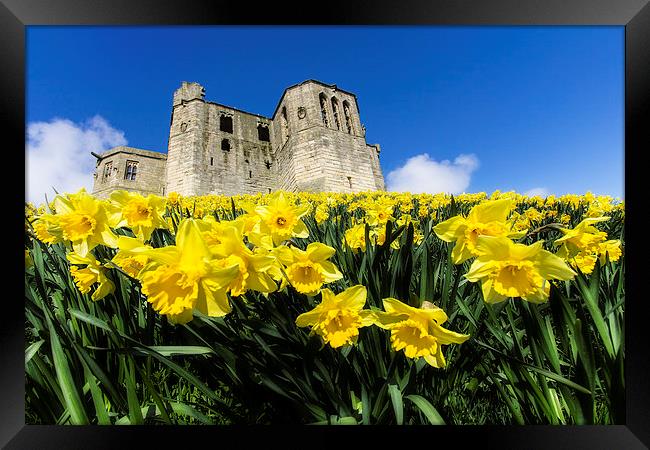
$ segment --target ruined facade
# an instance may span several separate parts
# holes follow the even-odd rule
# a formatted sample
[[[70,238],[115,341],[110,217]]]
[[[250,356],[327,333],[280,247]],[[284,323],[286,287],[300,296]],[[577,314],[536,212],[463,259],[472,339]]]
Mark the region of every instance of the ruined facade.
[[[268,193],[276,190],[350,192],[384,190],[384,180],[379,161],[380,146],[366,144],[364,127],[361,123],[356,96],[335,86],[310,79],[285,90],[271,118],[205,100],[205,90],[199,83],[184,82],[174,93],[167,154],[126,147],[117,147],[98,155],[93,193],[104,198],[114,190],[119,189],[164,195],[174,191],[182,195]]]

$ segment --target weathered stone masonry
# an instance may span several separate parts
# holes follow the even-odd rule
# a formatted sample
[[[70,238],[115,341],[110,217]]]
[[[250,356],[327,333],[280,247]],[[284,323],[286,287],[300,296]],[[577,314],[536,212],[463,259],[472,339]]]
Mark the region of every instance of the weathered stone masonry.
[[[309,80],[285,89],[271,119],[205,100],[205,90],[200,84],[185,82],[174,93],[167,155],[128,147],[117,147],[97,156],[94,193],[104,198],[117,189],[164,195],[173,191],[183,195],[265,193],[277,190],[351,192],[384,190],[384,180],[379,161],[380,146],[366,144],[364,127],[361,123],[356,96],[335,86]]]

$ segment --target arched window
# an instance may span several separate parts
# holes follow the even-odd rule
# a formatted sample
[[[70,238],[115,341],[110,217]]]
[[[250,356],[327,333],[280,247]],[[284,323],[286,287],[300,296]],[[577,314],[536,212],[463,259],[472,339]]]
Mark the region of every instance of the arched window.
[[[133,181],[136,179],[137,171],[137,162],[135,161],[127,161],[126,166],[125,179],[128,180]]]
[[[326,97],[322,92],[319,96],[321,111],[322,118],[323,124],[327,127],[329,127],[329,121],[327,109],[327,101]]]
[[[350,135],[354,133],[354,131],[351,114],[350,110],[350,106],[347,100],[343,102],[343,105],[345,120],[347,131]]]
[[[231,133],[233,133],[233,120],[231,116],[223,115],[223,113],[220,117],[220,130],[224,132]]]
[[[284,140],[288,139],[289,135],[289,131],[288,120],[287,114],[286,107],[283,107],[281,115],[282,119],[282,124],[283,140]]]
[[[105,163],[104,169],[102,182],[104,182],[111,176],[112,172],[112,161]]]
[[[230,151],[231,147],[230,145],[230,141],[227,139],[223,139],[221,142],[221,149],[224,151]]]
[[[340,130],[341,128],[340,126],[338,106],[338,100],[334,97],[332,97],[331,100],[334,119],[335,124],[337,129]]]
[[[257,126],[258,136],[258,140],[261,141],[266,142],[270,142],[270,137],[269,130],[268,126],[262,124],[258,124]]]

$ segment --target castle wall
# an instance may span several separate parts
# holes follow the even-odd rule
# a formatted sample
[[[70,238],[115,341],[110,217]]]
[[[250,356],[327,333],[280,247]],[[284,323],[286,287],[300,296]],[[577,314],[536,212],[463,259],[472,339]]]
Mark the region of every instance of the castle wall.
[[[222,105],[210,103],[207,106],[207,122],[203,136],[204,146],[196,176],[200,178],[199,185],[200,192],[230,195],[240,194],[269,193],[277,184],[276,165],[271,142],[261,141],[258,137],[258,124],[270,126],[270,119],[244,112]],[[220,130],[220,116],[226,116],[232,118],[232,133]],[[229,150],[222,149],[223,140],[228,142]]]
[[[166,159],[166,155],[159,153],[130,147],[120,146],[103,153],[101,158],[98,162],[94,176],[93,194],[100,198],[107,198],[113,190],[125,190],[140,193],[144,195],[152,194],[163,195]],[[129,162],[138,164],[134,180],[126,179],[127,173],[127,166]]]
[[[227,106],[205,101],[203,87],[194,83],[183,83],[182,87],[175,92],[169,143],[166,188],[167,192],[177,192],[183,195],[218,194],[231,195],[240,194],[269,193],[277,187],[276,165],[272,147],[270,132],[271,121],[267,118],[235,109]],[[260,140],[258,133],[258,125],[266,126],[269,130],[269,142]],[[230,119],[232,128],[224,131],[221,122],[222,116]],[[223,143],[225,139],[228,143],[224,149]]]
[[[286,89],[271,119],[205,100],[205,90],[200,84],[184,82],[174,93],[166,164],[164,160],[149,157],[152,161],[139,167],[142,173],[135,182],[124,178],[127,157],[118,152],[112,156],[115,165],[112,171],[121,173],[122,177],[103,177],[103,166],[99,168],[94,192],[104,195],[117,188],[121,188],[165,195],[174,192],[185,195],[221,194],[225,195],[267,193],[280,189],[291,191],[319,191],[352,192],[384,190],[384,181],[379,161],[379,145],[367,145],[355,95],[326,84],[309,80]],[[268,137],[258,134],[258,125],[268,129]]]
[[[380,149],[380,144],[367,144],[368,151],[370,152],[371,164],[375,185],[377,190],[385,190],[385,181],[383,176],[383,172],[381,168],[379,159]]]
[[[375,173],[378,168],[378,159],[375,149],[369,150],[365,140],[365,133],[361,125],[356,99],[353,95],[335,88],[308,81],[287,90],[273,118],[275,140],[281,140],[283,133],[283,122],[282,111],[286,109],[289,126],[289,138],[285,145],[276,152],[277,159],[293,169],[293,174],[280,175],[279,180],[281,189],[304,191],[356,192],[379,189]],[[334,98],[338,107],[336,116],[332,100]],[[323,121],[323,107],[325,111],[327,125]],[[345,102],[347,106],[347,119],[343,106]],[[321,105],[321,95],[324,99],[324,105]]]

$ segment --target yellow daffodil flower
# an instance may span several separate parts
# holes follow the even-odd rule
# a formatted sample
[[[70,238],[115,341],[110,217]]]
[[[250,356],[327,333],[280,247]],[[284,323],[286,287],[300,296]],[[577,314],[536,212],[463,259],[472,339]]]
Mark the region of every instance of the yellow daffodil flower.
[[[287,267],[286,272],[289,281],[297,291],[309,295],[315,295],[321,288],[323,284],[332,282],[341,279],[343,276],[333,263],[327,260],[335,254],[336,250],[333,248],[318,242],[315,242],[308,245],[305,251],[297,248],[291,248],[293,262]]]
[[[344,236],[344,244],[347,244],[347,246],[354,250],[360,250],[364,253],[366,249],[365,232],[365,223],[360,223],[345,231]]]
[[[423,357],[428,364],[437,368],[444,368],[446,363],[441,346],[455,343],[460,344],[467,340],[470,336],[451,331],[442,327],[448,318],[445,312],[440,308],[427,301],[423,302],[421,309],[412,307],[394,298],[384,298],[383,303],[385,312],[381,311],[373,311],[374,323],[379,327],[390,330],[390,340],[392,348],[396,351],[404,350],[406,357],[411,358]]]
[[[54,200],[57,220],[63,239],[70,241],[75,252],[82,257],[86,257],[93,248],[101,244],[115,249],[117,245],[117,237],[109,227],[109,220],[104,203],[87,193],[82,188],[77,194],[57,195]]]
[[[48,244],[55,244],[63,241],[63,234],[58,221],[58,216],[51,214],[42,214],[36,219],[32,225],[34,230],[34,233],[39,241]]]
[[[620,246],[620,240],[607,240],[607,234],[597,229],[593,224],[610,219],[606,217],[589,217],[580,222],[574,229],[561,229],[563,236],[555,241],[553,246],[559,246],[557,255],[568,261],[572,266],[577,268],[582,272],[589,275],[593,270],[597,261],[603,266],[608,255],[610,261],[617,262],[622,253]]]
[[[358,340],[359,328],[373,325],[373,315],[371,311],[362,309],[366,303],[367,291],[363,285],[355,285],[336,295],[327,288],[321,290],[322,301],[313,309],[296,317],[296,326],[301,327],[312,326],[312,332],[321,336],[325,342],[335,349],[347,344],[352,345]]]
[[[131,229],[136,236],[141,240],[145,241],[149,240],[154,229],[164,229],[168,226],[162,215],[164,211],[166,201],[165,198],[150,194],[146,197],[136,193],[121,190],[112,192],[110,196],[110,200],[115,207],[111,216],[111,224],[113,228],[127,227]]]
[[[368,206],[366,210],[366,222],[373,227],[377,226],[381,226],[385,225],[387,221],[393,218],[393,205],[381,202],[377,202]]]
[[[303,204],[296,206],[286,198],[283,192],[280,191],[271,195],[267,206],[256,206],[255,211],[261,218],[262,232],[271,235],[276,245],[293,237],[302,238],[308,237],[309,233],[307,228],[301,218],[308,213],[310,208],[309,204]]]
[[[437,236],[445,242],[456,242],[451,254],[454,264],[459,264],[479,254],[476,247],[477,237],[482,236],[496,236],[519,237],[525,235],[525,231],[512,231],[512,223],[507,223],[507,218],[513,204],[511,199],[501,199],[484,202],[473,207],[466,218],[462,216],[456,216],[438,224],[433,229]]]
[[[326,221],[329,217],[329,207],[325,204],[321,204],[316,208],[314,217],[317,223],[320,224]]]
[[[99,285],[90,298],[94,301],[99,300],[114,292],[115,288],[114,284],[106,275],[106,269],[90,252],[84,257],[74,252],[70,252],[66,257],[71,264],[70,271],[76,285],[81,293],[89,293],[93,284],[99,283]],[[78,265],[86,265],[86,268],[79,268]]]
[[[233,225],[223,227],[219,244],[211,246],[210,249],[215,257],[220,258],[214,263],[221,267],[227,267],[236,264],[238,268],[237,276],[227,285],[227,290],[234,296],[238,296],[250,289],[264,293],[269,293],[278,289],[269,272],[276,262],[275,258],[269,255],[256,254],[244,244],[240,227]]]
[[[152,250],[151,246],[145,245],[138,239],[125,236],[120,236],[118,239],[118,251],[111,261],[131,277],[138,279],[140,273],[150,260],[149,257],[139,251],[146,250]],[[136,252],[132,252],[133,249],[137,249]]]
[[[553,279],[562,280],[572,279],[576,274],[561,258],[543,249],[542,245],[543,241],[538,241],[529,246],[522,244],[516,244],[506,237],[500,236],[480,236],[477,240],[477,248],[480,254],[471,266],[469,272],[464,276],[471,282],[481,282],[484,301],[488,303],[495,303],[503,301],[508,297],[520,297],[524,300],[535,303],[541,303],[548,300],[550,288],[548,281]]]
[[[142,291],[157,312],[167,315],[171,322],[186,323],[192,319],[192,311],[196,309],[205,314],[215,317],[224,316],[231,311],[225,288],[239,275],[239,263],[232,261],[225,265],[216,259],[203,239],[195,219],[184,219],[179,225],[176,237],[176,245],[150,249],[143,247],[128,250],[135,254],[142,254],[150,258],[150,262],[142,269],[139,275],[142,285]]]

